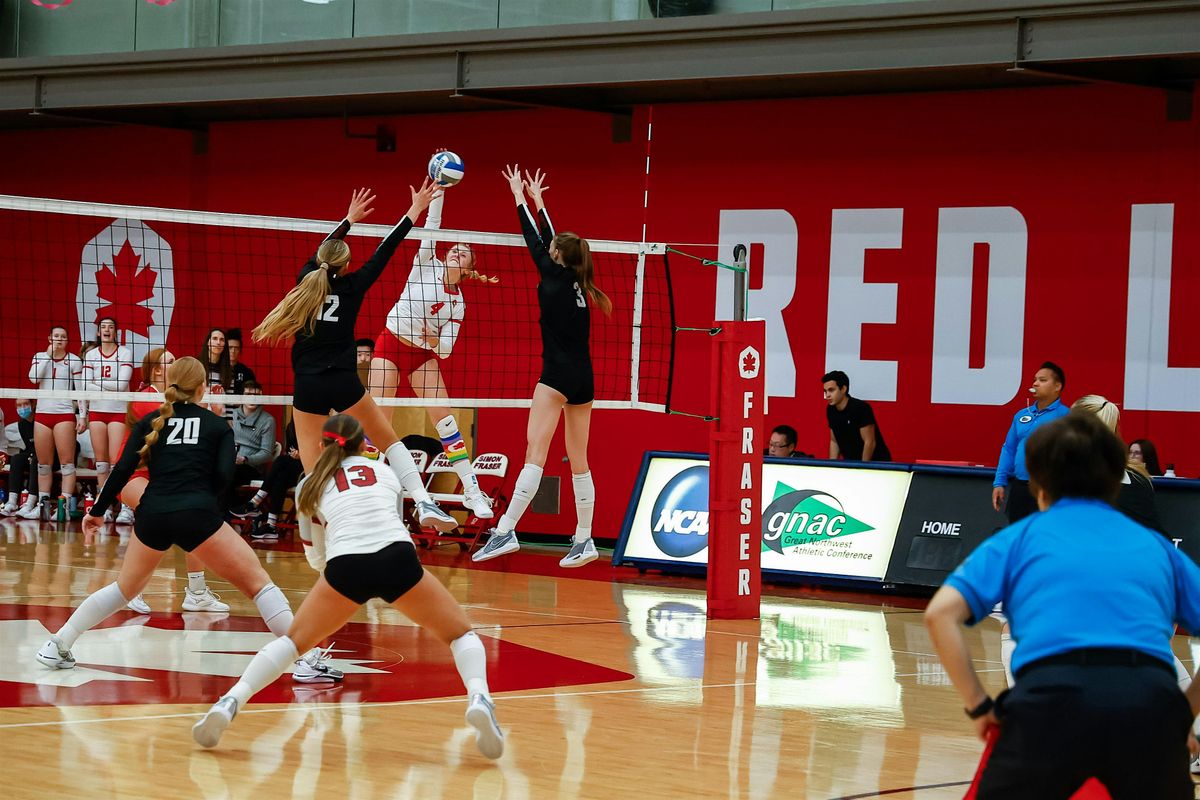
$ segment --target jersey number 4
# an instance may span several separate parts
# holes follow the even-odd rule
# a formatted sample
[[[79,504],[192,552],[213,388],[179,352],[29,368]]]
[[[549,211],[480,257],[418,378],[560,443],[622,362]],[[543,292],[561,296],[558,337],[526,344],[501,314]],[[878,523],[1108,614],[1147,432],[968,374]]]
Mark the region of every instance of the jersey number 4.
[[[166,442],[167,445],[186,444],[197,444],[199,439],[200,425],[200,417],[183,418],[173,417],[166,420],[169,432]]]
[[[325,300],[324,307],[318,317],[319,320],[334,322],[340,321],[337,313],[340,303],[340,298],[336,295],[327,295]]]
[[[347,491],[351,486],[366,487],[376,484],[377,478],[373,468],[362,465],[354,465],[334,472],[334,482],[339,492]],[[347,472],[354,473],[355,477],[347,478]]]

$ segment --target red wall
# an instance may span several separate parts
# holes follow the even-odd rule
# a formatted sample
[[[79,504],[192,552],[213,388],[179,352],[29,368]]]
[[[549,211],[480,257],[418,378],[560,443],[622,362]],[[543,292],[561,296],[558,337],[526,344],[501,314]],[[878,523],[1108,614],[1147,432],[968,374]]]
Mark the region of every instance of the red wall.
[[[865,281],[896,284],[895,324],[864,324],[860,357],[898,362],[895,401],[872,402],[893,453],[899,460],[944,459],[992,463],[1029,375],[1047,357],[1063,364],[1068,374],[1067,399],[1098,391],[1123,405],[1131,205],[1174,203],[1169,363],[1173,367],[1200,367],[1200,342],[1190,315],[1200,284],[1200,121],[1166,122],[1164,98],[1153,90],[1074,88],[666,106],[654,108],[648,236],[711,258],[715,250],[685,243],[716,243],[722,209],[782,209],[796,221],[796,296],[782,313],[797,373],[795,388],[771,398],[766,426],[789,422],[800,431],[800,448],[823,454],[828,442],[818,379],[826,366],[829,307],[831,222],[834,209],[903,209],[903,244],[866,254]],[[375,222],[396,219],[407,205],[407,188],[433,148],[449,145],[466,157],[470,172],[453,196],[453,227],[513,231],[512,203],[498,172],[506,162],[545,168],[552,176],[549,200],[557,222],[595,238],[640,239],[646,141],[613,144],[607,117],[554,110],[395,118],[397,153],[376,153],[372,141],[343,138],[341,120],[221,124],[212,126],[205,153],[195,154],[190,134],[141,128],[0,133],[0,146],[10,153],[0,192],[110,202],[335,219],[343,212],[349,187],[374,186],[381,192]],[[1012,206],[1023,216],[1028,235],[1025,301],[1022,375],[1006,405],[955,405],[931,402],[933,316],[939,208]],[[616,535],[643,449],[706,449],[706,424],[679,416],[600,411],[593,421],[591,456],[598,494],[596,534]],[[232,300],[244,289],[191,265],[177,281],[177,319],[251,328],[274,300],[270,292],[256,293],[251,301]],[[1189,446],[1200,433],[1200,413],[1132,410],[1122,419],[1126,438],[1150,437],[1182,474],[1200,475],[1200,459]],[[706,327],[713,319],[715,287],[713,268],[673,256],[678,324]],[[65,278],[47,285],[36,272],[37,242],[0,263],[2,285],[29,287],[41,300],[45,322],[73,306],[74,289]],[[703,334],[680,334],[673,405],[684,412],[707,413],[707,345]],[[480,446],[507,452],[519,463],[524,447],[525,411],[489,410],[479,414]],[[6,336],[0,378],[5,386],[23,385],[28,356],[45,345],[45,325],[30,323]],[[528,515],[522,529],[566,533],[574,523],[560,433],[545,472],[564,477],[563,518]],[[249,273],[256,268],[230,257],[219,269]],[[638,109],[634,131],[644,131],[648,111]]]

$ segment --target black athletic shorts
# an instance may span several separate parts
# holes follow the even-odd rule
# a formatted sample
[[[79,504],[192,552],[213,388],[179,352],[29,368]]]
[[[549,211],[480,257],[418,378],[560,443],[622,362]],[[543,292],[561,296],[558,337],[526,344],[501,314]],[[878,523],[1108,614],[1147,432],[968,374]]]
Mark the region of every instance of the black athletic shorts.
[[[594,390],[593,375],[590,364],[581,366],[561,366],[544,363],[539,382],[548,386],[564,395],[567,405],[580,405],[592,402],[594,398]]]
[[[207,509],[189,509],[164,513],[154,513],[138,510],[135,520],[135,534],[142,543],[151,549],[162,552],[175,545],[187,552],[191,552],[218,531],[224,523],[222,516],[217,512]]]
[[[412,542],[403,541],[392,543],[373,553],[338,556],[328,561],[323,574],[327,583],[337,592],[360,605],[373,598],[381,598],[390,604],[410,590],[421,580],[424,573]]]
[[[295,410],[314,414],[327,415],[331,409],[341,413],[359,402],[366,392],[356,371],[347,369],[332,368],[319,373],[296,373],[294,379],[293,406]]]

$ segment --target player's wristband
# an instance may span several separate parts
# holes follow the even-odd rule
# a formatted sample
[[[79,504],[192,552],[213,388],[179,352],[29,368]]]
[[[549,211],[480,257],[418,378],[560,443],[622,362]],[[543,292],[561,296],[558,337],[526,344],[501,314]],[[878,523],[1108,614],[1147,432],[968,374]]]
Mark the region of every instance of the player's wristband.
[[[973,709],[964,709],[964,711],[970,719],[975,720],[987,715],[994,707],[994,701],[989,695]]]

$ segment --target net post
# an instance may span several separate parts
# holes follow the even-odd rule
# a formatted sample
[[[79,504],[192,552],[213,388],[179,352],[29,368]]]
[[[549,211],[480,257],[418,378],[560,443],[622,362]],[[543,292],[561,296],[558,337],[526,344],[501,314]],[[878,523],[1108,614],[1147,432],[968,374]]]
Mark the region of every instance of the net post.
[[[765,382],[762,358],[765,347],[765,320],[714,322],[721,329],[713,338],[712,378],[713,406],[717,419],[710,432],[709,521],[707,588],[707,617],[714,619],[758,619],[761,595],[762,508],[762,423]]]
[[[734,289],[733,320],[738,321],[745,321],[747,317],[748,287],[748,274],[747,263],[748,249],[746,245],[739,243],[734,246],[733,252],[735,265],[739,267],[738,271],[734,272]]]
[[[641,346],[641,334],[646,253],[643,249],[638,252],[635,279],[633,315],[632,320],[630,398],[631,403],[635,408],[639,402]]]

